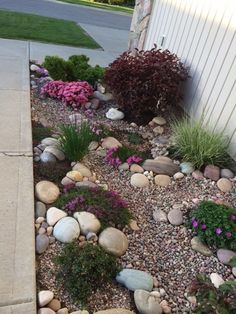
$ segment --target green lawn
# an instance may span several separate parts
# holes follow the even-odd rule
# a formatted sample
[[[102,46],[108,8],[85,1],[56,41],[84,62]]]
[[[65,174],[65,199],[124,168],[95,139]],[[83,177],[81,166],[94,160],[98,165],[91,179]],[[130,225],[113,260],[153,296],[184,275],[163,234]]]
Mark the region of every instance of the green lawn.
[[[95,2],[92,0],[60,0],[58,1],[65,2],[75,4],[76,4],[93,7],[103,9],[112,11],[116,11],[133,14],[133,9],[129,7],[115,5],[111,5],[103,3]]]
[[[32,40],[42,42],[67,45],[79,47],[90,48],[100,48],[100,46],[80,27],[74,22],[58,19],[43,17],[35,15],[0,10],[0,38],[19,39]]]

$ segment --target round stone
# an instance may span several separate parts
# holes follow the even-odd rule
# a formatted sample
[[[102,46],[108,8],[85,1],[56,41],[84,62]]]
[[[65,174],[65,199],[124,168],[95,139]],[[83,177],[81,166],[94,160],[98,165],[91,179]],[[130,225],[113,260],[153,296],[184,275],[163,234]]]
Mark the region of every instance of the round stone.
[[[220,285],[224,284],[224,280],[223,279],[219,274],[215,273],[211,273],[210,275],[210,279],[212,283],[215,287],[216,288],[218,289]]]
[[[42,144],[45,146],[58,146],[59,144],[58,140],[54,138],[50,137],[48,138],[46,138],[41,141],[41,145]]]
[[[130,171],[136,173],[143,173],[144,171],[144,170],[140,165],[136,164],[132,164],[130,167]]]
[[[235,278],[236,276],[236,267],[233,267],[232,269],[232,273],[234,276]]]
[[[75,182],[71,179],[67,177],[65,177],[61,180],[61,184],[64,186],[75,184]]]
[[[50,204],[56,201],[59,196],[60,192],[59,188],[53,183],[49,181],[41,181],[36,184],[35,191],[36,197],[41,201],[46,204]]]
[[[194,171],[194,167],[192,163],[190,162],[184,162],[180,164],[181,172],[185,174],[190,174]]]
[[[44,153],[47,152],[51,153],[53,155],[60,161],[66,160],[65,159],[65,154],[60,150],[58,148],[54,146],[47,146],[44,151]]]
[[[61,242],[65,243],[69,243],[78,238],[80,234],[80,230],[78,222],[73,218],[71,217],[64,217],[58,221],[54,227],[53,234],[56,239]]]
[[[37,201],[36,204],[35,214],[36,218],[41,217],[45,217],[46,213],[46,208],[45,204],[39,201]]]
[[[40,308],[37,313],[40,314],[56,314],[55,311],[51,310],[53,309],[47,308]]]
[[[40,307],[42,307],[46,305],[53,299],[54,295],[54,293],[52,291],[48,290],[43,290],[38,293],[38,303]]]
[[[153,130],[154,133],[157,134],[163,134],[164,130],[164,128],[160,126],[156,126]]]
[[[106,114],[105,114],[108,119],[116,121],[117,120],[122,120],[124,117],[124,113],[120,111],[115,108],[110,108]]]
[[[77,163],[73,166],[73,170],[78,171],[79,171],[82,176],[87,177],[88,177],[88,178],[92,176],[92,174],[90,170],[86,166],[81,163]]]
[[[67,215],[67,213],[55,207],[52,207],[48,209],[47,213],[46,217],[47,215],[47,222],[50,226],[54,226],[58,221],[64,217],[68,216]]]
[[[131,311],[126,309],[118,308],[112,308],[114,309],[109,309],[101,311],[96,312],[93,314],[135,314]]]
[[[155,211],[154,209],[153,216],[154,220],[157,222],[167,222],[168,220],[167,215],[164,211],[160,209],[156,209]]]
[[[107,227],[109,228],[104,229],[99,236],[99,245],[101,245],[104,249],[106,251],[116,256],[123,256],[128,248],[128,240],[125,234],[119,230],[115,228],[111,227]]]
[[[118,140],[113,137],[107,137],[103,140],[102,144],[102,148],[107,149],[115,148],[119,147],[123,146],[122,145]]]
[[[229,192],[232,188],[232,184],[230,180],[226,178],[222,178],[217,181],[217,187],[221,190],[219,191],[225,192]]]
[[[182,210],[176,209],[172,209],[168,214],[168,219],[171,224],[177,226],[182,224],[183,222],[183,215],[181,211]]]
[[[66,178],[67,177],[72,180],[76,182],[81,181],[83,180],[83,176],[82,175],[79,171],[73,170],[74,171],[70,171],[66,174]]]
[[[234,173],[229,169],[228,169],[224,168],[226,169],[221,169],[220,174],[221,178],[225,178],[229,179],[234,178]]]
[[[55,163],[56,161],[56,157],[52,154],[49,152],[44,151],[40,156],[40,158],[41,162],[46,163]]]
[[[69,314],[69,312],[67,308],[61,308],[63,309],[59,309],[57,312],[57,314]]]
[[[49,240],[48,236],[47,236],[44,234],[40,234],[36,236],[36,250],[37,254],[41,254],[45,252],[49,245]]]
[[[61,302],[57,299],[53,299],[53,300],[49,302],[48,307],[54,311],[57,312],[61,307]]]
[[[156,185],[163,187],[164,187],[168,186],[171,182],[171,178],[167,175],[156,175],[154,179]]]
[[[153,277],[149,274],[143,271],[132,269],[123,269],[116,277],[117,282],[118,282],[122,284],[127,288],[132,291],[138,290],[139,289],[143,290],[150,291],[153,289]]]
[[[155,117],[151,120],[156,124],[161,125],[162,125],[166,124],[166,120],[162,117],[159,116]]]
[[[131,184],[132,186],[141,188],[149,186],[149,181],[147,177],[144,174],[136,173],[131,176]]]
[[[231,259],[236,256],[236,252],[226,249],[221,249],[217,250],[217,256],[220,262],[226,265],[229,265]]]
[[[81,232],[83,235],[87,235],[89,232],[96,233],[100,230],[101,226],[100,222],[96,217],[94,214],[88,212],[82,211],[83,212],[78,212],[74,213],[74,218],[78,220]]]
[[[178,172],[176,173],[175,173],[173,177],[175,179],[173,180],[178,180],[184,178],[184,174],[182,172]]]
[[[134,293],[134,298],[135,304],[140,314],[160,314],[162,313],[162,309],[159,303],[160,303],[160,298],[154,293],[143,290],[136,290]]]
[[[204,170],[204,177],[208,178],[214,181],[218,181],[220,177],[220,168],[216,166],[212,165],[207,165]]]

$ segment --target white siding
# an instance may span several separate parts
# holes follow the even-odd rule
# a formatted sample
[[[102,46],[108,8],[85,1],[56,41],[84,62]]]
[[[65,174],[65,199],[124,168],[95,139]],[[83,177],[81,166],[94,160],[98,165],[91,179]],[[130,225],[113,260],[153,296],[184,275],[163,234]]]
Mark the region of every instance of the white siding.
[[[211,126],[214,130],[223,131],[230,138],[230,154],[236,161],[236,0],[154,0],[153,7],[146,39],[145,44],[145,49],[152,49],[155,42],[159,48],[168,49],[172,52],[176,53],[190,70],[190,77],[187,83],[184,105],[185,110],[191,115],[197,118],[203,115],[205,123]],[[162,38],[164,36],[164,43]],[[163,41],[162,47],[160,46]]]

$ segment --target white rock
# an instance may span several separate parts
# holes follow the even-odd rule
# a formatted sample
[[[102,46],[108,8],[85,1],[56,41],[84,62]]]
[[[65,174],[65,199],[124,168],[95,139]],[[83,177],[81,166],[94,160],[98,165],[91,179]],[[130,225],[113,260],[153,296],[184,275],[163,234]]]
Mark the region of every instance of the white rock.
[[[37,72],[40,68],[40,67],[34,64],[33,63],[30,67],[30,70],[34,72]]]
[[[218,274],[216,273],[211,273],[210,275],[210,279],[212,283],[215,287],[216,288],[218,289],[220,285],[222,285],[224,282],[223,278]]]
[[[52,208],[49,208],[46,215],[47,219],[47,222],[50,226],[54,226],[58,221],[64,217],[68,216],[67,215],[67,213],[55,207],[50,207]]]
[[[111,120],[120,120],[124,118],[124,113],[120,111],[115,108],[111,108],[107,111],[109,112],[106,112],[106,117]]]
[[[178,173],[175,173],[173,177],[175,179],[173,180],[178,180],[183,178],[184,176],[184,174],[180,172],[176,172]]]
[[[51,153],[53,155],[60,161],[66,160],[65,159],[65,155],[61,150],[54,146],[47,146],[44,151],[44,153],[47,152]]]
[[[80,230],[78,222],[74,218],[70,217],[64,217],[58,221],[54,227],[53,234],[56,239],[61,242],[65,243],[69,243],[78,238],[80,234]]]
[[[96,233],[100,230],[101,226],[100,222],[96,217],[94,214],[88,212],[82,211],[84,212],[78,212],[74,213],[74,218],[78,220],[81,232],[83,235],[87,235],[89,232]]]
[[[49,181],[44,180],[37,183],[35,187],[35,193],[37,198],[42,202],[46,204],[50,204],[54,202],[59,197],[60,191],[58,187],[53,183]]]
[[[38,303],[40,307],[42,307],[46,305],[53,299],[54,295],[54,293],[52,291],[48,290],[43,290],[38,293]]]
[[[40,314],[56,314],[56,312],[51,309],[47,307],[43,307],[45,308],[40,308],[37,313]]]

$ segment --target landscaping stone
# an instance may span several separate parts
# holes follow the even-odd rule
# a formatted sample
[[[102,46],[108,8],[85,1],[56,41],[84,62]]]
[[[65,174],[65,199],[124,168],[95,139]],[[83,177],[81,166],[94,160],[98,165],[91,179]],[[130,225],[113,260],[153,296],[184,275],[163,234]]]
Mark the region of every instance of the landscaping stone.
[[[61,302],[57,299],[53,299],[53,300],[49,302],[48,307],[54,311],[57,312],[61,307]]]
[[[235,278],[236,276],[236,267],[233,267],[232,269],[232,273],[234,276]]]
[[[30,66],[30,70],[34,72],[36,72],[40,70],[40,67],[34,64],[31,64]]]
[[[161,125],[162,125],[166,124],[166,120],[162,117],[159,116],[155,117],[151,120],[156,124]]]
[[[218,249],[217,252],[217,256],[220,262],[226,265],[229,265],[230,260],[234,257],[236,256],[236,252],[226,249]]]
[[[140,230],[139,226],[138,226],[136,221],[132,219],[131,219],[129,223],[129,228],[130,226],[131,230],[136,231]]]
[[[74,311],[69,314],[88,314],[90,313],[86,310],[80,310],[78,311]]]
[[[175,173],[173,177],[175,181],[176,180],[179,180],[183,178],[184,178],[184,174],[182,172],[179,172]]]
[[[82,176],[87,177],[88,177],[88,178],[92,176],[92,174],[89,168],[88,168],[84,165],[81,163],[76,163],[73,167],[72,169],[75,171],[79,171]]]
[[[122,284],[127,288],[132,291],[139,290],[139,289],[143,290],[150,291],[153,289],[153,277],[147,273],[143,271],[132,269],[123,269],[116,277],[117,282],[118,282]]]
[[[101,147],[99,147],[96,151],[97,155],[101,157],[105,157],[106,155],[106,150]]]
[[[156,222],[167,222],[168,220],[167,215],[164,211],[160,209],[156,209],[153,213],[153,217]]]
[[[56,239],[61,242],[65,243],[69,243],[78,238],[80,234],[80,230],[78,222],[74,218],[70,217],[64,217],[58,221],[54,227],[53,234]]]
[[[45,138],[41,141],[41,145],[42,144],[45,146],[58,146],[59,144],[58,140],[54,138],[50,137],[46,138]]]
[[[40,224],[46,219],[43,217],[38,217],[35,222],[37,223],[35,224]]]
[[[79,113],[74,113],[70,115],[69,114],[69,119],[72,124],[80,125],[82,121],[82,115]]]
[[[222,169],[220,170],[220,174],[221,178],[225,178],[230,179],[234,178],[234,173],[229,169],[223,168],[225,169]]]
[[[129,170],[129,164],[125,162],[126,163],[121,163],[123,164],[119,165],[118,170]]]
[[[100,230],[101,226],[100,222],[96,217],[94,214],[84,211],[80,212],[78,212],[74,213],[74,218],[78,220],[80,228],[80,230],[83,235],[87,235],[89,232],[96,233]]]
[[[232,184],[230,180],[226,178],[222,178],[218,180],[217,183],[217,187],[221,190],[219,191],[225,192],[225,193],[230,191],[231,190],[233,185]]]
[[[164,130],[164,128],[160,126],[156,126],[153,130],[154,133],[157,134],[163,134]]]
[[[98,241],[98,235],[97,237],[96,233],[92,232],[88,232],[86,236],[87,241],[91,241],[96,242]]]
[[[156,175],[154,179],[156,185],[163,187],[164,187],[168,186],[171,182],[171,178],[167,175]]]
[[[144,170],[140,165],[136,164],[132,164],[130,167],[130,171],[136,173],[143,173],[144,171]]]
[[[204,177],[208,178],[214,181],[218,181],[220,177],[220,168],[216,166],[212,165],[207,165],[204,170]]]
[[[40,158],[41,162],[46,163],[54,163],[56,162],[56,158],[52,153],[44,151],[40,156]]]
[[[99,99],[95,98],[94,98],[92,99],[91,100],[91,107],[93,110],[97,110],[99,107],[100,103]]]
[[[168,163],[172,163],[173,162],[172,159],[166,156],[158,156],[154,158],[154,160],[159,161],[165,162]]]
[[[206,245],[202,243],[199,237],[196,236],[192,238],[191,243],[191,247],[193,250],[198,252],[205,256],[212,256],[213,254],[211,250]]]
[[[56,314],[56,312],[51,309],[47,307],[48,308],[41,308],[38,310],[38,314]]]
[[[73,170],[68,172],[67,172],[66,176],[70,179],[76,182],[81,181],[83,180],[83,176],[82,175],[79,171]]]
[[[53,297],[54,297],[54,293],[52,291],[48,290],[43,290],[38,293],[38,303],[40,307],[42,307],[46,305],[51,301],[52,301]]]
[[[64,186],[75,184],[75,182],[71,179],[67,177],[65,177],[61,180],[61,184]]]
[[[168,214],[168,219],[171,224],[177,226],[182,224],[183,222],[183,212],[182,214],[181,210],[177,209],[172,209]]]
[[[99,236],[99,245],[101,245],[104,249],[106,251],[116,256],[123,256],[128,248],[128,240],[125,234],[119,230],[115,228],[111,227],[107,227],[109,228],[104,229]]]
[[[94,183],[90,181],[84,181],[80,182],[76,182],[76,186],[79,187],[88,187],[93,188],[97,187],[97,184]]]
[[[114,309],[109,309],[101,311],[96,312],[93,314],[133,314],[135,313],[131,311],[126,309],[118,308],[112,308]]]
[[[215,287],[216,288],[218,289],[220,285],[222,285],[224,282],[223,278],[218,274],[216,273],[211,273],[210,275],[210,279],[212,283]]]
[[[62,308],[58,310],[57,313],[58,314],[69,314],[69,312],[67,308]]]
[[[135,290],[134,294],[134,298],[135,304],[140,314],[160,314],[162,313],[162,309],[159,303],[160,303],[160,299],[155,293],[146,291],[144,290]]]
[[[88,151],[93,151],[97,149],[99,145],[99,143],[95,141],[92,141],[89,145],[88,149],[90,150]]]
[[[67,213],[55,207],[52,207],[47,210],[46,218],[47,216],[47,222],[50,226],[54,226],[58,221],[64,217],[68,216],[67,215]]]
[[[106,102],[109,101],[113,99],[113,95],[111,93],[107,93],[103,94],[98,91],[94,91],[93,96],[95,98],[100,99],[98,100]]]
[[[203,180],[204,178],[204,176],[202,172],[198,170],[196,170],[192,172],[192,177],[197,180]]]
[[[171,312],[171,309],[168,304],[166,300],[161,301],[160,303],[163,313],[168,314],[172,313]]]
[[[118,140],[113,137],[107,137],[103,140],[102,144],[102,148],[107,149],[115,148],[119,147],[123,146],[122,145]]]
[[[107,116],[105,117],[111,120],[122,120],[124,117],[124,113],[120,111],[115,108],[110,108],[106,113],[105,115]]]
[[[35,216],[36,218],[41,217],[45,217],[46,213],[46,208],[45,204],[39,201],[36,202]]]
[[[179,166],[173,163],[173,162],[166,159],[159,159],[161,158],[153,160],[151,159],[146,159],[142,166],[146,171],[153,171],[154,173],[167,175],[172,176],[177,172],[179,171]]]
[[[180,164],[181,172],[185,174],[190,174],[195,170],[193,164],[190,162],[183,162]]]
[[[37,198],[41,201],[46,204],[50,204],[56,201],[59,196],[60,192],[59,188],[53,183],[45,180],[46,181],[41,181],[36,184],[35,189],[35,193]]]
[[[48,236],[47,236],[44,234],[40,234],[36,236],[36,251],[39,255],[40,254],[44,253],[47,249],[49,245],[49,240]]]
[[[61,150],[54,146],[47,146],[44,151],[45,152],[43,153],[48,152],[53,155],[60,161],[66,160],[65,159],[65,155]]]
[[[46,231],[48,236],[50,236],[51,235],[53,231],[53,227],[51,226],[46,228],[48,229]]]
[[[136,173],[131,176],[131,184],[132,186],[141,188],[149,186],[149,181],[147,177],[144,174]]]

